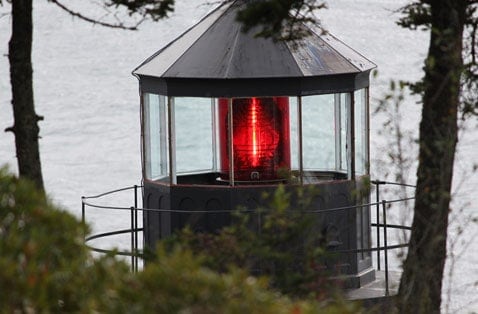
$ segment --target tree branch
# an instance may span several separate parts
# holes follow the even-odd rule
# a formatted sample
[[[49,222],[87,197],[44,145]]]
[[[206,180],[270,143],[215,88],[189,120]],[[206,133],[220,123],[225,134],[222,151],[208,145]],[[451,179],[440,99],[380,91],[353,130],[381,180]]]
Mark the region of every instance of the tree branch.
[[[121,23],[116,24],[104,22],[86,16],[78,12],[76,12],[70,9],[61,3],[57,0],[48,0],[51,2],[55,4],[63,10],[70,14],[71,15],[80,19],[93,24],[97,24],[106,27],[119,29],[128,30],[137,30],[138,25],[144,20],[142,20],[135,25],[133,26],[128,26],[124,25]]]
[[[9,127],[5,128],[4,132],[11,132],[15,134],[15,127],[13,126],[11,127]]]

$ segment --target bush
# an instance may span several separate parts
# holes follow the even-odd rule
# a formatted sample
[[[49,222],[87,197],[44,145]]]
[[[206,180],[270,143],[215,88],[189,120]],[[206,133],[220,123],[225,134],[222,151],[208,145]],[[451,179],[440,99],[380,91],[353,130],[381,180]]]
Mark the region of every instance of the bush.
[[[81,291],[74,291],[77,282],[85,265],[89,260],[89,254],[83,243],[83,236],[86,230],[75,218],[65,212],[55,209],[42,194],[37,192],[31,183],[6,175],[5,170],[0,171],[0,233],[2,240],[0,244],[0,284],[2,292],[0,296],[3,311],[12,312],[16,310],[27,311],[35,308],[51,311],[58,311],[62,309],[70,310],[69,305],[76,303],[76,299],[81,297]]]
[[[294,301],[268,288],[267,280],[253,277],[245,270],[233,267],[222,274],[205,267],[206,258],[180,246],[168,251],[160,246],[157,252],[157,262],[153,263],[137,274],[130,273],[126,264],[111,255],[98,259],[93,259],[83,241],[87,228],[71,215],[55,207],[29,183],[7,174],[6,169],[0,170],[0,270],[0,308],[3,313],[71,312],[140,313],[313,313],[321,312],[332,313],[356,313],[358,309],[352,304],[332,304],[309,301]]]
[[[291,192],[286,192],[284,186],[280,185],[272,195],[263,195],[270,207],[257,209],[253,213],[239,210],[234,213],[234,223],[222,229],[216,233],[196,233],[187,228],[177,233],[170,239],[165,241],[169,247],[174,248],[176,244],[189,249],[198,254],[205,256],[205,265],[218,272],[227,272],[230,267],[242,268],[255,275],[266,275],[270,280],[270,287],[290,296],[325,298],[333,296],[338,292],[336,284],[327,279],[329,275],[324,262],[331,254],[325,251],[323,235],[317,231],[319,222],[316,217],[304,210],[291,208],[290,204]],[[313,190],[301,194],[302,190],[298,189],[298,197],[301,202],[300,207],[307,208],[307,197],[303,195],[313,195]]]

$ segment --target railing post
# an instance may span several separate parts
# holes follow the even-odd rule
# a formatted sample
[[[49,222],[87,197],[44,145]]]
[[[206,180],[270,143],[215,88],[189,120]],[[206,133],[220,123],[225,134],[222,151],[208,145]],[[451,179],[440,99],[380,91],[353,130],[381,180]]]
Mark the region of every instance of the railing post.
[[[380,259],[381,255],[380,250],[380,218],[379,220],[380,212],[380,208],[379,204],[380,200],[380,183],[379,181],[375,181],[376,187],[376,217],[377,231],[376,229],[377,237],[377,267],[379,271],[381,268],[381,263]]]
[[[84,238],[86,238],[85,229],[86,231],[85,226],[85,222],[86,224],[85,219],[86,219],[85,216],[86,215],[85,212],[85,196],[83,196],[81,197],[82,203],[82,218],[83,232]]]
[[[85,221],[85,205],[84,201],[85,197],[83,196],[81,197],[82,203],[82,222],[84,225]]]
[[[134,236],[134,207],[130,207],[131,215],[130,223],[131,229],[131,267],[133,272],[134,272],[135,266],[135,252],[134,245],[135,241]]]
[[[136,273],[138,270],[138,194],[137,196],[138,187],[136,184],[134,187],[134,209],[135,207],[134,214],[134,239],[135,237],[134,250],[135,264],[134,264]]]
[[[389,282],[388,263],[388,254],[387,233],[387,221],[386,216],[387,218],[386,211],[386,206],[387,202],[384,200],[382,201],[383,215],[384,235],[384,247],[385,267],[385,295],[389,297]]]
[[[375,180],[371,182],[376,185],[376,224],[377,228],[376,232],[377,240],[377,269],[381,271],[381,263],[380,234],[380,185],[385,184],[387,182],[378,180]]]

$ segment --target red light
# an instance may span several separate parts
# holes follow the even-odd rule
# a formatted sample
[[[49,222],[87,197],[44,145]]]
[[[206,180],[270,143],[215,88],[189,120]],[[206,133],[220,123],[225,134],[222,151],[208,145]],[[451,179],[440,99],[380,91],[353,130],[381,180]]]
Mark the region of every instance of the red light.
[[[281,179],[277,173],[280,168],[290,169],[289,110],[288,97],[270,97],[268,98],[243,98],[233,99],[232,105],[233,111],[233,144],[234,166],[234,179],[240,181],[274,180]],[[228,131],[228,99],[219,99],[221,163],[221,176],[225,179],[229,179]]]

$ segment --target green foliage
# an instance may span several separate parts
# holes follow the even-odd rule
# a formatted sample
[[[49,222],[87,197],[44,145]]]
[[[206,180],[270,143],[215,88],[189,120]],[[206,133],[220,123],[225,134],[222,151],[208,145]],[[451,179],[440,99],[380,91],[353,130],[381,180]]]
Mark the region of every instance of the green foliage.
[[[116,301],[103,308],[106,312],[119,313],[127,312],[132,313],[272,313],[360,313],[360,307],[356,304],[339,301],[335,302],[320,303],[315,301],[293,300],[269,289],[267,280],[251,276],[247,271],[232,267],[226,272],[219,273],[204,266],[206,256],[197,254],[188,249],[178,246],[171,250],[167,250],[161,244],[156,253],[157,261],[147,265],[145,269],[136,276],[130,276],[116,292],[117,296]]]
[[[144,270],[136,274],[129,272],[128,266],[111,255],[98,259],[93,259],[83,241],[83,236],[87,229],[72,216],[54,206],[28,182],[15,178],[2,169],[0,173],[0,267],[0,313],[70,312],[81,313],[101,312],[108,313],[323,313],[357,313],[360,309],[354,304],[339,302],[320,303],[313,301],[293,300],[268,288],[268,280],[251,276],[247,270],[231,267],[220,273],[208,267],[210,257],[196,253],[189,249],[178,246],[169,251],[160,246],[156,254],[157,262],[148,264]],[[276,201],[281,202],[280,196]]]
[[[31,183],[6,174],[3,168],[0,172],[0,235],[2,239],[0,243],[0,285],[0,308],[2,312],[87,312],[91,309],[96,309],[101,304],[108,287],[112,287],[117,279],[128,273],[128,266],[109,256],[93,261],[88,248],[84,244],[84,234],[88,230],[71,215],[55,207],[45,198],[44,194],[37,191]]]
[[[241,22],[246,32],[259,26],[260,30],[255,35],[259,37],[271,38],[274,40],[285,40],[294,41],[309,36],[308,31],[304,28],[304,24],[317,24],[318,22],[313,14],[316,10],[326,8],[325,3],[314,0],[266,0],[262,1],[251,1],[242,9],[238,12],[237,20]]]
[[[175,0],[137,0],[133,1],[129,0],[109,0],[106,4],[108,6],[113,6],[117,8],[121,6],[125,7],[128,11],[130,15],[138,14],[146,18],[150,17],[153,21],[157,21],[163,18],[167,17],[168,14],[174,11]]]
[[[69,283],[78,280],[78,271],[87,260],[88,253],[83,243],[84,228],[72,216],[58,210],[54,210],[42,194],[36,191],[30,183],[5,175],[5,170],[0,171],[0,233],[2,240],[0,244],[0,284],[2,292],[0,296],[0,303],[5,311],[21,310],[25,311],[30,307],[56,311],[61,309],[63,302],[69,303],[76,298],[74,291],[70,289]]]
[[[317,216],[305,210],[308,204],[306,195],[314,195],[310,193],[303,193],[302,189],[297,190],[296,195],[285,191],[284,186],[280,185],[272,195],[265,195],[270,208],[260,208],[254,211],[238,210],[234,215],[235,223],[220,230],[217,234],[207,233],[196,234],[189,229],[183,230],[168,242],[169,248],[175,248],[177,244],[205,257],[205,265],[219,272],[226,272],[231,267],[242,268],[255,275],[265,275],[269,277],[271,286],[285,294],[295,296],[304,296],[311,295],[323,297],[329,296],[336,292],[336,286],[327,279],[327,272],[324,266],[325,258],[331,258],[330,253],[325,253],[323,235],[317,231],[319,223]],[[298,208],[291,208],[291,196],[303,201]]]
[[[430,29],[431,21],[431,15],[430,8],[429,4],[424,1],[415,1],[399,9],[403,15],[397,22],[397,24],[403,27],[413,29],[411,30],[421,29],[425,31]]]
[[[295,306],[288,298],[281,297],[266,289],[267,285],[264,280],[259,280],[240,270],[236,269],[221,275],[203,266],[201,259],[193,255],[191,251],[177,248],[168,254],[161,247],[158,251],[158,262],[149,266],[135,278],[131,277],[130,282],[118,291],[118,301],[107,312],[122,312],[126,310],[131,313],[177,313],[181,312],[190,313],[290,313]]]
[[[326,7],[325,3],[317,0],[265,0],[261,1],[245,1],[246,5],[241,10],[236,18],[243,23],[244,31],[248,31],[257,27],[261,28],[255,35],[259,37],[271,38],[274,40],[288,40],[293,41],[304,38],[309,35],[308,31],[304,28],[304,24],[317,24],[318,22],[314,15],[315,11]],[[119,7],[125,7],[130,15],[137,15],[157,21],[168,16],[168,14],[174,11],[175,0],[107,0],[106,6],[118,8]],[[232,0],[216,1],[219,2],[228,2]]]
[[[464,62],[461,74],[461,90],[459,106],[463,119],[470,116],[474,116],[478,115],[478,97],[476,92],[478,85],[477,45],[478,13],[478,3],[473,0],[455,0],[461,5],[466,7],[465,16],[461,17],[464,21],[463,41],[462,54]],[[413,30],[419,29],[437,34],[438,29],[431,29],[433,15],[432,8],[432,2],[425,0],[416,0],[411,3],[401,8],[400,11],[403,15],[396,23],[401,26]],[[426,88],[425,83],[427,81],[424,77],[422,80],[408,84],[412,92],[416,94],[422,95]],[[435,70],[437,63],[433,57],[429,56],[425,62],[425,70],[430,72]],[[447,37],[447,32],[451,34],[449,29],[444,28],[441,35],[436,38],[444,38],[442,47],[447,47],[449,40]]]

